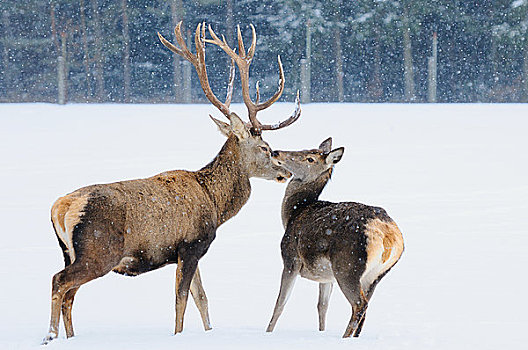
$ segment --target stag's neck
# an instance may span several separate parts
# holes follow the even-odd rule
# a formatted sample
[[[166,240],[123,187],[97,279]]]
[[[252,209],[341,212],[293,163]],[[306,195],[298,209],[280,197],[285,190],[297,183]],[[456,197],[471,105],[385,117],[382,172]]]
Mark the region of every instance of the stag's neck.
[[[290,181],[286,189],[282,205],[282,218],[283,226],[286,227],[289,221],[306,207],[318,201],[319,196],[330,179],[332,170],[331,168],[315,180],[307,182],[295,177]]]
[[[250,197],[251,189],[248,170],[242,158],[241,151],[235,136],[230,136],[216,157],[207,165],[197,172],[197,177],[200,183],[208,193],[215,205],[218,217],[218,226],[237,214]]]

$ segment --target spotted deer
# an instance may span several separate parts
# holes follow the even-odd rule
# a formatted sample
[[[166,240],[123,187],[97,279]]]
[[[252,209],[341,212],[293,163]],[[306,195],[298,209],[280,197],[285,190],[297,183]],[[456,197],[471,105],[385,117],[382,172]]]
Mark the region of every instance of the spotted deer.
[[[319,196],[331,177],[334,165],[340,161],[344,151],[343,147],[331,150],[332,138],[328,138],[316,149],[300,151],[272,151],[272,161],[294,174],[287,187],[282,205],[282,220],[285,231],[281,244],[283,268],[279,294],[267,332],[272,332],[290,294],[297,276],[301,276],[319,283],[319,300],[317,305],[319,316],[319,330],[324,331],[328,303],[335,280],[352,308],[352,315],[343,337],[359,336],[363,325],[368,304],[378,283],[400,258],[404,249],[403,238],[397,225],[382,208],[351,202],[334,203],[318,200]]]
[[[172,170],[143,179],[88,186],[61,197],[52,206],[51,219],[65,262],[65,268],[52,277],[51,316],[49,331],[43,342],[44,345],[58,336],[61,309],[67,337],[74,336],[71,313],[75,294],[81,286],[112,271],[125,275],[134,276],[171,264],[176,264],[175,334],[182,331],[189,289],[200,312],[205,330],[210,329],[206,295],[202,286],[198,265],[215,237],[218,227],[238,213],[250,196],[251,188],[249,178],[254,177],[283,182],[292,175],[282,167],[270,163],[271,148],[261,137],[262,130],[277,130],[295,122],[300,117],[300,105],[298,99],[294,113],[282,123],[271,125],[261,124],[256,117],[257,112],[271,106],[281,96],[284,86],[283,69],[279,58],[280,84],[276,93],[268,100],[262,103],[254,102],[249,98],[248,71],[255,51],[256,35],[253,27],[253,41],[248,53],[240,49],[237,55],[209,29],[213,39],[205,39],[205,23],[197,26],[195,34],[196,55],[189,51],[182,36],[180,22],[175,29],[179,49],[159,35],[161,42],[172,51],[190,61],[196,69],[202,88],[210,102],[228,118],[229,124],[211,117],[227,139],[217,156],[208,164],[198,171]],[[240,70],[244,100],[251,120],[247,124],[229,109],[233,90],[235,67],[232,63],[226,101],[222,103],[214,94],[209,85],[205,63],[205,42],[215,43],[230,55]],[[243,48],[243,41],[238,30],[238,46]]]

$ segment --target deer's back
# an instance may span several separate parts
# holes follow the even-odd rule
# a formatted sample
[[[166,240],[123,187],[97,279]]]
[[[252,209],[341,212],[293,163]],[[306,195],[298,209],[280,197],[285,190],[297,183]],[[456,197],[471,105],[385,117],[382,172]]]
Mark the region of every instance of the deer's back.
[[[367,286],[393,266],[400,257],[403,250],[403,238],[397,226],[384,209],[353,202],[345,202],[337,203],[318,201],[300,209],[289,221],[282,244],[283,258],[294,256],[302,263],[301,276],[321,282],[329,282],[334,280],[334,274],[352,269],[362,281],[362,285]]]
[[[176,258],[175,253],[178,243],[213,239],[206,234],[215,232],[217,219],[213,203],[204,189],[196,180],[194,173],[185,171],[172,171],[144,179],[139,179],[85,187],[58,199],[52,207],[52,220],[58,236],[62,242],[68,249],[72,261],[91,246],[96,245],[99,238],[111,236],[112,241],[123,241],[113,247],[120,246],[122,257],[136,257],[154,268],[171,262]]]

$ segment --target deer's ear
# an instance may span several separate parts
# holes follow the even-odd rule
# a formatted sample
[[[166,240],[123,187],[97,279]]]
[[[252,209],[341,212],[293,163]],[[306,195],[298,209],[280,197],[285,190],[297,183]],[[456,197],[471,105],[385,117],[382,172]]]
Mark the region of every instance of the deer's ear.
[[[331,165],[333,165],[339,162],[341,159],[344,152],[344,147],[340,147],[332,151],[327,155],[326,160],[326,164]]]
[[[209,116],[215,123],[219,129],[221,133],[227,137],[228,137],[231,131],[230,125],[215,118],[210,115]]]
[[[238,139],[245,139],[250,137],[250,133],[245,124],[235,113],[231,113],[229,117],[231,123],[230,128],[232,132],[236,135]]]
[[[332,138],[330,137],[325,140],[319,145],[319,150],[320,150],[325,154],[330,153],[331,149],[332,142]]]

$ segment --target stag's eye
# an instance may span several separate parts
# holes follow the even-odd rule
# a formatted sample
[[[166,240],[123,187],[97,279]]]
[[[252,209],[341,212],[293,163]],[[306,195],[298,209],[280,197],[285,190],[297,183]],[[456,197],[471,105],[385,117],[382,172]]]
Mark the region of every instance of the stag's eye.
[[[260,147],[263,152],[267,152],[268,150],[268,148],[263,146]]]
[[[309,162],[312,163],[314,162],[314,159],[309,157],[310,158],[305,159]]]

